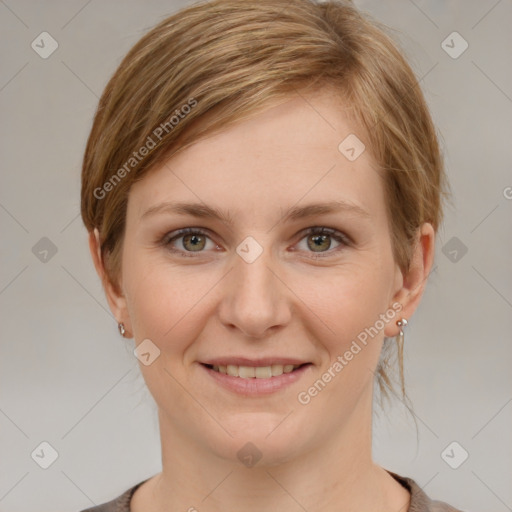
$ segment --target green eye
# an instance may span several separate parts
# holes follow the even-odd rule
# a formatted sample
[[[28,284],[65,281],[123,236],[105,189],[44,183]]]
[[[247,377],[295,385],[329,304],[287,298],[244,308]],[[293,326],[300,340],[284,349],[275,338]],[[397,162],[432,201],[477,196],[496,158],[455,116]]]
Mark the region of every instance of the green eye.
[[[195,253],[203,253],[207,247],[208,241],[217,248],[206,230],[197,228],[185,228],[165,235],[160,243],[174,253],[186,257],[193,257]],[[302,237],[299,242],[307,239],[305,251],[313,254],[315,258],[320,257],[329,256],[350,244],[350,239],[345,235],[337,230],[325,227],[312,227],[302,233]],[[333,240],[340,245],[331,250]],[[181,238],[180,249],[174,246]]]

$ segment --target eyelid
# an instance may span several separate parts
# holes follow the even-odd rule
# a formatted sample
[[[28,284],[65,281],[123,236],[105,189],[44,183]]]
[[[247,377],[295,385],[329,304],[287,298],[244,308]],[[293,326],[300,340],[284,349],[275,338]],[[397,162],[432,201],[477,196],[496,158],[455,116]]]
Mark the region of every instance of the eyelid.
[[[209,229],[200,227],[189,227],[166,232],[161,239],[162,244],[168,243],[172,240],[188,234],[202,234],[206,235],[211,238],[212,233]]]
[[[312,259],[317,259],[333,257],[338,255],[345,248],[353,245],[353,242],[350,236],[343,232],[337,229],[324,226],[313,226],[304,230],[299,233],[299,239],[296,245],[302,241],[307,235],[328,235],[341,245],[339,247],[325,251],[316,252],[312,251],[306,251],[308,254],[307,258]]]
[[[351,237],[346,233],[337,229],[324,226],[312,226],[314,227],[307,228],[299,233],[303,236],[310,234],[326,234],[331,236],[335,238],[341,238],[343,242],[348,245],[354,243]]]
[[[158,245],[161,245],[167,248],[171,253],[185,255],[189,254],[193,255],[195,251],[185,251],[171,248],[170,246],[171,242],[173,242],[186,235],[191,234],[195,234],[204,236],[208,238],[217,246],[219,245],[213,240],[212,232],[209,229],[200,227],[188,227],[168,232],[158,241]],[[203,253],[206,251],[197,251],[197,253]]]

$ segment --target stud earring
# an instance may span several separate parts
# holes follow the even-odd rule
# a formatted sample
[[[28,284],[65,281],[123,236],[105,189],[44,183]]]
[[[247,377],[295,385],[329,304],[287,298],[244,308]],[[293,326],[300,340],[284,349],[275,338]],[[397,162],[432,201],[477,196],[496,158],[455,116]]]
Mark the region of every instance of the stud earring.
[[[403,318],[396,322],[399,327],[400,327],[400,331],[398,335],[398,340],[402,345],[404,341],[404,332],[402,328],[402,327],[406,327],[408,323],[407,319]]]
[[[123,323],[118,323],[118,328],[120,335],[124,337],[126,331]]]

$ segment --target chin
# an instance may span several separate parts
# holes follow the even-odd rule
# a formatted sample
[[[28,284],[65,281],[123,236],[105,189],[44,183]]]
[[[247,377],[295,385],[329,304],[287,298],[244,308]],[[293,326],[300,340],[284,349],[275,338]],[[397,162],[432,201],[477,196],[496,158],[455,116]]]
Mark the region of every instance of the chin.
[[[211,439],[209,445],[218,457],[230,462],[244,465],[248,467],[272,467],[292,461],[298,456],[307,443],[304,430],[293,424],[291,418],[283,419],[287,415],[280,415],[277,420],[273,414],[271,418],[255,418],[255,412],[238,418],[236,422],[224,422],[223,424],[232,437],[220,431],[216,439]],[[270,416],[267,414],[261,413],[261,416]]]

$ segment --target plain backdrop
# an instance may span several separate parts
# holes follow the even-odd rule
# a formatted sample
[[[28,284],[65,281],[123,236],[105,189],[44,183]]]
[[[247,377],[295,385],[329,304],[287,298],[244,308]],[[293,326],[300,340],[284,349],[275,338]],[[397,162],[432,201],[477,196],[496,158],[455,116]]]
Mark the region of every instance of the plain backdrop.
[[[80,168],[85,144],[100,94],[123,56],[149,28],[188,2],[153,0],[53,0],[48,2],[0,0],[0,57],[1,160],[0,219],[2,233],[0,279],[0,512],[78,510],[113,499],[131,486],[160,471],[160,445],[155,405],[143,382],[133,350],[133,341],[120,338],[88,253],[86,233],[79,216]],[[357,0],[355,4],[392,28],[419,79],[439,130],[453,195],[437,244],[435,265],[423,301],[407,327],[405,359],[407,389],[414,406],[414,421],[399,400],[376,416],[374,424],[374,458],[387,469],[414,478],[428,494],[467,511],[512,511],[512,379],[511,375],[512,285],[512,183],[511,164],[512,116],[512,74],[510,65],[512,8],[511,0],[393,0]],[[47,469],[41,468],[41,452],[56,459]],[[47,59],[42,57],[54,44],[59,46]]]

